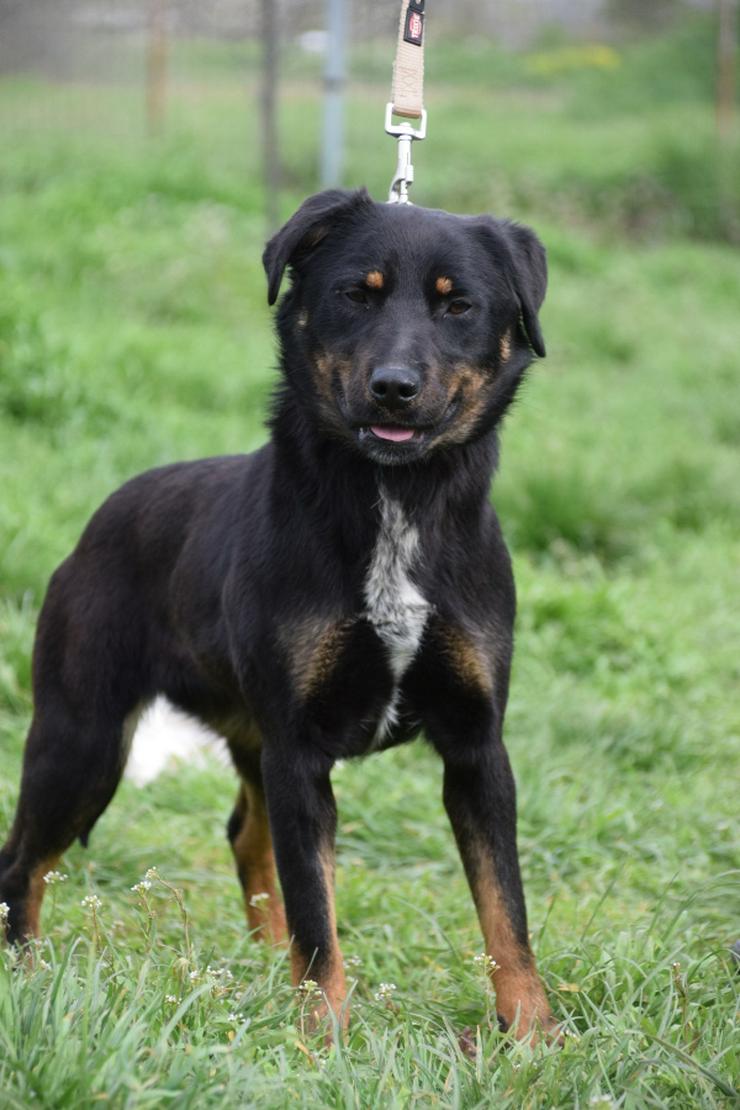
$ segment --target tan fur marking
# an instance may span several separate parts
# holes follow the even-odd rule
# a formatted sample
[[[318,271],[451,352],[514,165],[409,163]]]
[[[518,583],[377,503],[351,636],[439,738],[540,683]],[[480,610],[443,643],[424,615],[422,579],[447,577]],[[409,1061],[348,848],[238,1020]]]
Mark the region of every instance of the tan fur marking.
[[[320,858],[320,862],[326,899],[331,939],[331,953],[323,966],[311,965],[312,954],[302,953],[294,940],[291,945],[291,961],[293,984],[298,987],[304,979],[314,980],[325,997],[311,1005],[307,1023],[310,1030],[315,1031],[326,1018],[329,1008],[340,1019],[343,1030],[348,1027],[349,1009],[344,1004],[346,997],[346,982],[342,955],[337,936],[334,891],[334,853],[326,848]]]
[[[271,834],[264,801],[261,792],[247,782],[242,783],[242,803],[246,811],[243,823],[232,845],[243,890],[248,924],[256,938],[274,942],[286,940],[287,932],[284,908],[277,884]]]
[[[331,620],[317,616],[309,618],[283,630],[281,637],[290,655],[291,670],[299,695],[305,699],[327,682],[336,665],[352,622]]]
[[[378,270],[372,270],[366,275],[365,282],[369,288],[379,290],[383,288],[384,284],[384,275]]]
[[[46,890],[46,885],[43,880],[45,875],[56,867],[60,856],[52,856],[43,861],[32,870],[29,879],[29,888],[25,902],[24,913],[28,938],[40,936],[40,916],[41,906]]]
[[[322,354],[317,356],[315,361],[319,379],[322,382],[330,383],[332,368],[331,362],[327,356]]]
[[[350,381],[353,369],[353,365],[350,361],[344,360],[337,360],[336,366],[345,395],[349,389]]]
[[[511,354],[512,344],[511,333],[508,329],[501,337],[499,343],[499,349],[501,361],[504,362],[508,361]]]
[[[317,356],[315,361],[316,371],[315,378],[317,390],[319,394],[321,408],[327,418],[333,421],[336,417],[335,404],[332,388],[332,382],[333,364],[327,356],[322,354]]]
[[[332,381],[335,370],[339,375],[344,392],[347,392],[353,367],[350,361],[335,359],[326,354],[320,354],[315,358],[316,373],[315,377],[317,388],[321,397],[322,408],[327,418],[334,424],[337,420],[336,402],[333,392]]]
[[[554,1022],[530,947],[523,948],[516,938],[500,887],[493,873],[493,862],[485,850],[480,848],[477,874],[472,884],[474,897],[485,942],[486,953],[494,959],[496,965],[491,975],[496,994],[496,1007],[517,1037],[537,1039],[537,1031],[548,1032],[553,1030]]]
[[[487,376],[482,369],[467,364],[463,364],[453,368],[448,377],[448,396],[450,400],[457,394],[462,392],[465,404],[479,394],[488,380]]]
[[[475,642],[472,636],[453,626],[447,626],[442,632],[442,645],[455,671],[468,686],[479,689],[487,696],[491,694],[493,687],[490,664],[483,651]]]
[[[453,290],[453,282],[448,276],[439,276],[435,282],[435,290],[442,296],[447,295]]]
[[[461,402],[459,415],[447,432],[438,438],[437,444],[464,442],[474,430],[478,420],[485,407],[487,399],[486,385],[492,380],[492,375],[479,368],[468,365],[454,367],[447,375],[448,402],[459,396]]]

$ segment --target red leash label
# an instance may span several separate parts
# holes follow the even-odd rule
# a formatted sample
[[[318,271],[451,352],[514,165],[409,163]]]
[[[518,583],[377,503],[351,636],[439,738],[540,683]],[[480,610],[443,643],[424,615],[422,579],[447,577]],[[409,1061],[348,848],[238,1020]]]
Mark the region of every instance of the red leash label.
[[[415,4],[412,0],[406,15],[404,31],[404,41],[415,46],[421,46],[423,38],[424,14],[424,0],[418,0]]]

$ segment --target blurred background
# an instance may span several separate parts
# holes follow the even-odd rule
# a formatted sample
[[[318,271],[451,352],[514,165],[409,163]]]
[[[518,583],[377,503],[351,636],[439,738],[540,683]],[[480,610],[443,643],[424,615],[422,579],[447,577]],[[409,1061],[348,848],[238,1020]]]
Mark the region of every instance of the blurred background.
[[[275,360],[259,256],[268,231],[322,184],[364,185],[383,200],[395,165],[395,143],[382,132],[400,6],[393,0],[364,3],[251,0],[0,0],[0,282],[0,419],[4,427],[5,496],[0,509],[0,586],[38,596],[53,559],[62,555],[97,498],[132,471],[177,457],[249,448],[259,441]],[[435,0],[428,6],[426,86],[430,138],[415,147],[415,202],[462,212],[491,211],[534,223],[549,247],[552,276],[544,317],[550,355],[527,398],[528,418],[511,422],[518,462],[515,479],[504,466],[498,494],[511,538],[535,552],[584,551],[609,559],[636,549],[659,520],[700,525],[736,514],[739,484],[731,469],[737,440],[736,369],[740,224],[740,148],[736,108],[738,0],[489,0]],[[343,102],[327,148],[324,120],[330,90]],[[53,485],[31,529],[27,497]],[[73,476],[60,487],[55,479],[61,449]],[[333,9],[337,36],[327,52]]]
[[[435,0],[428,15],[428,94],[437,153],[423,173],[424,201],[465,209],[516,206],[641,234],[679,233],[738,241],[738,177],[716,157],[716,130],[730,144],[735,86],[736,0],[502,0]],[[244,191],[258,180],[260,144],[268,128],[269,219],[274,223],[276,185],[299,195],[341,175],[347,183],[365,182],[382,193],[392,155],[379,127],[388,86],[398,2],[390,0],[369,3],[311,0],[218,0],[206,5],[189,0],[2,0],[0,7],[0,72],[10,94],[3,98],[3,124],[24,134],[36,127],[135,150],[144,132],[196,147],[211,174],[227,164]],[[343,169],[322,163],[322,88],[333,8],[338,18],[330,71],[341,80],[348,99],[345,136],[335,135]],[[477,151],[466,152],[475,132]]]

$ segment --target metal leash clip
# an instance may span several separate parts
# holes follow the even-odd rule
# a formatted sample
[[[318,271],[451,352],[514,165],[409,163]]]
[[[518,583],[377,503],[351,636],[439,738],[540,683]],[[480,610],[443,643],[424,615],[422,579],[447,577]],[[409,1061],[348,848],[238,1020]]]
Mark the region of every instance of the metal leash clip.
[[[399,204],[410,204],[408,190],[414,179],[414,171],[411,156],[412,144],[414,140],[422,140],[426,137],[427,119],[427,110],[422,109],[419,127],[415,128],[405,121],[399,124],[393,124],[393,102],[386,104],[385,121],[385,132],[398,139],[397,162],[395,174],[390,187],[388,203]]]

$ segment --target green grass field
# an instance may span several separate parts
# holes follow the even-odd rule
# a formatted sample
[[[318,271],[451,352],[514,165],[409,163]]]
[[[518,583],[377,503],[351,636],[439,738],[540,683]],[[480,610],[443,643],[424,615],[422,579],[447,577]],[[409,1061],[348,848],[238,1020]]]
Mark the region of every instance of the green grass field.
[[[495,1001],[474,958],[481,947],[472,905],[442,807],[440,767],[422,743],[336,770],[339,811],[338,920],[353,986],[353,1023],[347,1042],[327,1049],[303,1031],[284,956],[249,940],[224,830],[235,789],[225,770],[182,769],[141,790],[125,782],[85,850],[71,849],[44,906],[45,937],[33,968],[6,952],[0,959],[0,1104],[3,1108],[112,1106],[541,1107],[710,1107],[738,1105],[738,970],[727,949],[740,932],[740,880],[737,853],[740,511],[738,349],[740,143],[716,150],[711,107],[711,37],[693,24],[669,41],[637,44],[609,67],[551,49],[534,57],[438,48],[440,82],[429,81],[430,138],[417,153],[416,202],[511,215],[533,223],[550,249],[550,288],[542,319],[550,357],[535,367],[504,432],[502,466],[492,494],[514,555],[521,609],[507,736],[519,787],[521,853],[534,943],[555,1011],[572,1032],[563,1049],[517,1045],[496,1030]],[[171,460],[250,449],[260,444],[275,358],[260,257],[264,237],[255,120],[241,76],[250,56],[191,47],[185,59],[199,58],[198,80],[177,79],[165,137],[154,143],[142,136],[140,88],[50,86],[34,79],[0,82],[0,116],[5,136],[0,177],[0,832],[11,820],[30,702],[29,660],[35,620],[47,578],[105,495],[134,472]],[[381,134],[386,75],[370,49],[358,58],[346,178],[384,197],[394,162],[392,143]],[[287,166],[286,213],[314,188],[320,102],[309,72],[284,85],[282,114]],[[132,891],[152,866],[151,889]]]

